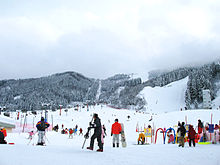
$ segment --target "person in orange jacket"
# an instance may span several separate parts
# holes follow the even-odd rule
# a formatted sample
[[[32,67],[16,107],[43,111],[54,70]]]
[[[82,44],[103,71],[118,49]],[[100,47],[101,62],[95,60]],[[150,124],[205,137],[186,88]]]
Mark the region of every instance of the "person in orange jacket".
[[[111,136],[113,136],[113,147],[115,147],[115,141],[117,145],[118,148],[119,146],[119,134],[120,134],[122,130],[121,125],[122,124],[118,123],[118,119],[115,119],[115,122],[112,126],[111,132]]]

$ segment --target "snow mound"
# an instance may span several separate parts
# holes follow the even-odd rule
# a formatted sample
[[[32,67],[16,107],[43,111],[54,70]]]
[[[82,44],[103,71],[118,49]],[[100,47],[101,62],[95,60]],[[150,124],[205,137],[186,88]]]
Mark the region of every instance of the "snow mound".
[[[155,113],[166,112],[177,111],[181,109],[179,108],[184,108],[185,106],[185,92],[187,88],[188,77],[187,77],[183,79],[169,84],[163,87],[153,87],[155,88],[150,87],[146,87],[140,92],[139,97],[141,97],[145,99],[146,101],[146,107],[145,105],[146,111]]]

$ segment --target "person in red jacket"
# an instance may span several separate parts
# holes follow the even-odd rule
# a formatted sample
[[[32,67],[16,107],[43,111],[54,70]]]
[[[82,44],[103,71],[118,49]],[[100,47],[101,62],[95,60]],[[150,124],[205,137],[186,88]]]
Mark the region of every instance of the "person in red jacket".
[[[188,135],[189,141],[189,145],[191,148],[191,142],[193,142],[193,146],[195,147],[195,137],[196,133],[192,125],[189,125],[189,130]]]
[[[119,146],[119,134],[120,134],[122,130],[121,125],[122,124],[118,123],[118,119],[115,119],[115,122],[112,126],[111,132],[111,136],[113,136],[113,147],[115,147],[115,141],[117,145],[118,148]]]

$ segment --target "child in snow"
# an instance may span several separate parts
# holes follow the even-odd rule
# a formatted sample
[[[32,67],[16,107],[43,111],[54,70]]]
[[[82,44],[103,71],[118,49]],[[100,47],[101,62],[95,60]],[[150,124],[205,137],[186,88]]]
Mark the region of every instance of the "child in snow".
[[[71,127],[69,130],[69,138],[71,138],[72,140],[73,136],[73,131]]]
[[[168,144],[174,144],[174,138],[173,134],[168,133],[167,135],[168,137]]]
[[[79,131],[80,132],[79,135],[83,135],[82,131],[83,132],[82,128],[81,127]]]
[[[142,132],[141,134],[140,132],[138,140],[138,144],[140,144],[141,142],[142,146],[145,142],[145,136]]]
[[[28,139],[32,140],[34,133],[33,131],[27,133],[29,133],[29,135]]]

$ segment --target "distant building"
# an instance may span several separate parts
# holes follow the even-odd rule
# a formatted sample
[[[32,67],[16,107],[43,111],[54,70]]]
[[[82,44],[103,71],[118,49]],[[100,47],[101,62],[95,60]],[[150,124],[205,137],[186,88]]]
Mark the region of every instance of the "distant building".
[[[206,109],[211,109],[212,107],[211,103],[211,99],[210,90],[203,90],[203,108]]]
[[[0,127],[2,127],[6,129],[8,133],[9,131],[9,133],[12,132],[12,129],[15,128],[15,124],[14,120],[8,117],[7,117],[0,115]]]

